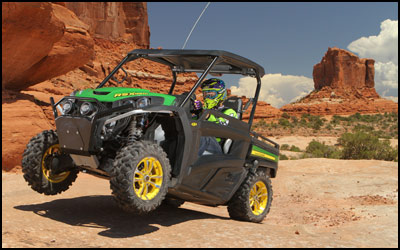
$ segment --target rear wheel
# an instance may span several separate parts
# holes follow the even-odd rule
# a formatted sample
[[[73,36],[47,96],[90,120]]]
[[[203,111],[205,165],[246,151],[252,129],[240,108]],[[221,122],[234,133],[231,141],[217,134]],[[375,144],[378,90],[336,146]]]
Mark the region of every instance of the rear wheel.
[[[158,144],[145,141],[135,142],[123,148],[118,152],[114,162],[114,167],[111,174],[110,185],[114,197],[120,207],[127,211],[139,213],[147,213],[152,211],[159,207],[164,199],[168,190],[168,186],[171,169],[169,161],[166,154]]]
[[[46,130],[33,137],[28,144],[23,154],[22,165],[22,170],[25,181],[26,180],[33,190],[46,195],[54,195],[67,190],[72,183],[76,180],[79,170],[74,165],[72,160],[69,155],[62,153],[59,144],[56,132],[52,130]]]
[[[272,187],[271,182],[269,178],[264,171],[259,170],[255,173],[250,173],[234,195],[231,199],[228,204],[228,211],[231,218],[234,219],[253,222],[259,222],[263,221],[266,216],[269,212],[272,201]]]

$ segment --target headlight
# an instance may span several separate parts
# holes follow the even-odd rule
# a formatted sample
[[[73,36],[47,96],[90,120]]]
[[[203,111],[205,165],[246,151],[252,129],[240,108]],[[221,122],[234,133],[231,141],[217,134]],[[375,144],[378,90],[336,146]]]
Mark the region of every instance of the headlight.
[[[145,97],[143,98],[138,99],[136,103],[137,103],[137,107],[140,108],[142,108],[148,106],[150,103],[150,99]]]
[[[81,105],[80,110],[81,115],[86,116],[92,114],[95,110],[95,109],[92,103],[88,102],[85,102]]]
[[[62,106],[62,110],[63,114],[67,114],[71,112],[74,104],[70,101],[68,100],[64,102]]]

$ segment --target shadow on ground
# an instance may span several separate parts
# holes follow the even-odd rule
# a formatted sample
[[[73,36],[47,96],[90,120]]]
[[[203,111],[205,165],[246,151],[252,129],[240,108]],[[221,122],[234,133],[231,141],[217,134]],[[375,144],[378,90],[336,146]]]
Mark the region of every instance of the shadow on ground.
[[[228,218],[213,215],[197,211],[190,210],[182,208],[176,208],[163,205],[153,212],[147,215],[138,215],[126,212],[119,208],[111,196],[86,196],[82,197],[67,199],[60,199],[40,204],[14,206],[13,208],[24,211],[31,211],[38,215],[74,226],[81,226],[86,227],[101,228],[106,229],[98,234],[100,235],[112,238],[122,238],[138,236],[151,233],[160,229],[156,225],[167,226],[172,226],[186,221],[211,218],[215,219],[228,220]]]

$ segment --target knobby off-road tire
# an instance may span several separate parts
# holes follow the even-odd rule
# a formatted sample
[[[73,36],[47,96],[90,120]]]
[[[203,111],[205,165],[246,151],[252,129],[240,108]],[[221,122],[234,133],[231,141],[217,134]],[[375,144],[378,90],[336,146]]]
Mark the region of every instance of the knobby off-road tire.
[[[259,170],[255,173],[249,173],[245,180],[231,199],[228,203],[228,211],[231,218],[237,220],[253,222],[262,222],[268,213],[269,212],[272,201],[273,192],[270,178],[266,174],[263,170]]]
[[[49,161],[45,159],[52,154],[62,154],[60,149],[57,135],[55,131],[51,130],[45,130],[34,137],[30,140],[23,154],[22,163],[22,169],[24,179],[26,180],[33,190],[46,195],[55,195],[67,190],[72,183],[76,180],[79,170],[73,166],[71,166],[71,170],[56,174],[52,173],[49,167]]]
[[[138,141],[124,147],[118,152],[114,162],[114,166],[111,174],[110,185],[114,198],[119,206],[126,211],[141,214],[148,213],[154,210],[160,206],[166,195],[168,190],[168,186],[171,174],[171,167],[166,154],[160,146],[154,143],[146,141]]]

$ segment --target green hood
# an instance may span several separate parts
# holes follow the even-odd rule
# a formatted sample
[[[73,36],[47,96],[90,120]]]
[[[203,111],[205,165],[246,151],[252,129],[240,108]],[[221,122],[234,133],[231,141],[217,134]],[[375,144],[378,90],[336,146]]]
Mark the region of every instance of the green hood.
[[[94,98],[101,102],[112,102],[123,99],[128,97],[141,96],[155,96],[164,98],[164,102],[163,105],[168,105],[168,106],[173,104],[176,98],[170,95],[150,92],[149,90],[136,88],[114,87],[104,87],[106,88],[92,89],[87,89],[77,92],[75,96],[79,97],[83,97]]]

